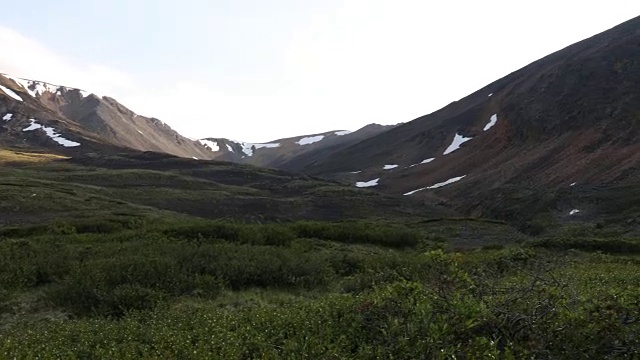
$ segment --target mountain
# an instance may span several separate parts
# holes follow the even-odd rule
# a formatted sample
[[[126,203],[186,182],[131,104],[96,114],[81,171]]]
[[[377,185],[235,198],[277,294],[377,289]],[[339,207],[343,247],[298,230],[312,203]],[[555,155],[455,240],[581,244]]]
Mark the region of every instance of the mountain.
[[[200,159],[214,159],[274,168],[279,168],[283,164],[294,160],[298,156],[322,151],[326,148],[336,149],[352,145],[366,138],[383,132],[394,127],[371,124],[353,132],[340,130],[275,140],[264,144],[243,142],[220,138],[205,138],[197,141],[182,136],[162,121],[137,114],[111,97],[100,97],[83,90],[0,74],[0,112],[8,119],[0,124],[0,142],[5,145],[18,146],[27,149],[47,149],[62,153],[83,153],[107,147],[126,148],[135,150],[161,152],[182,157]],[[68,143],[81,144],[74,146],[65,146],[59,139],[77,139]],[[59,135],[46,137],[38,130],[48,131]],[[41,127],[26,131],[31,125]],[[282,168],[297,169],[290,165]]]
[[[263,154],[259,144],[200,140],[193,140],[182,136],[159,120],[138,115],[110,97],[100,97],[80,89],[0,75],[0,163],[4,169],[1,174],[7,190],[0,198],[0,209],[4,215],[0,220],[0,225],[38,223],[48,219],[77,218],[84,214],[105,211],[107,217],[125,212],[160,214],[167,212],[172,216],[194,216],[204,218],[230,218],[246,221],[327,220],[377,218],[410,219],[418,220],[456,214],[456,212],[435,204],[435,200],[426,201],[418,199],[408,202],[396,196],[355,189],[347,185],[314,177],[252,166],[251,162],[267,164],[277,158],[319,148],[318,143],[337,144],[353,142],[385,127],[369,127],[353,133],[340,131],[294,139],[280,139],[278,152]],[[224,156],[221,147],[231,154],[244,154],[235,160],[244,164],[208,160]]]
[[[375,186],[380,191],[409,197],[436,196],[466,213],[512,220],[530,221],[544,213],[570,221],[591,218],[628,210],[640,215],[640,195],[637,190],[640,177],[640,81],[640,16],[595,36],[565,48],[512,73],[437,111],[351,145],[313,158],[299,168],[306,173],[350,182],[356,186]],[[619,202],[627,193],[624,205]]]
[[[406,199],[415,198],[426,203],[439,203],[467,215],[505,220],[527,229],[545,227],[552,223],[594,221],[618,223],[632,219],[623,225],[640,235],[640,193],[638,183],[640,176],[640,66],[640,18],[635,18],[612,29],[556,52],[516,71],[439,110],[409,122],[387,127],[372,124],[352,133],[341,130],[275,140],[261,145],[218,138],[194,140],[183,137],[159,120],[138,115],[110,97],[99,97],[81,90],[0,75],[0,146],[77,157],[93,153],[104,154],[122,153],[123,149],[164,153],[186,158],[212,159],[298,172],[380,192]]]
[[[272,168],[277,168],[291,170],[298,170],[297,166],[289,164],[303,164],[307,162],[306,157],[321,156],[328,151],[347,147],[367,138],[376,135],[393,128],[398,125],[388,125],[370,124],[356,131],[339,130],[279,139],[263,143],[250,143],[220,138],[203,138],[199,141],[213,151],[215,159]]]
[[[0,145],[31,150],[38,149],[64,154],[75,154],[96,151],[115,151],[119,148],[126,148],[136,150],[161,152],[183,157],[206,159],[213,159],[213,153],[199,142],[182,136],[160,120],[138,115],[110,97],[100,97],[83,90],[61,86],[39,81],[23,79],[0,74],[0,116],[5,120],[0,122]]]

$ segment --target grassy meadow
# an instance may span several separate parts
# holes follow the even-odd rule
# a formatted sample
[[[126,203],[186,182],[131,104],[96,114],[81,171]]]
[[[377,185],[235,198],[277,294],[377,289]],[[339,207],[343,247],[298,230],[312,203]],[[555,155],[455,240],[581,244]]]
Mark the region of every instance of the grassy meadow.
[[[444,211],[433,217],[434,207],[414,208],[368,191],[360,191],[315,179],[303,179],[268,171],[257,173],[248,168],[211,164],[194,169],[177,165],[168,169],[103,168],[54,161],[20,162],[0,168],[0,359],[635,359],[640,357],[640,240],[605,231],[599,224],[576,224],[533,238],[500,221],[464,218]],[[269,206],[257,210],[272,217],[245,216],[245,209],[261,202]],[[293,210],[304,212],[306,219],[279,216]]]

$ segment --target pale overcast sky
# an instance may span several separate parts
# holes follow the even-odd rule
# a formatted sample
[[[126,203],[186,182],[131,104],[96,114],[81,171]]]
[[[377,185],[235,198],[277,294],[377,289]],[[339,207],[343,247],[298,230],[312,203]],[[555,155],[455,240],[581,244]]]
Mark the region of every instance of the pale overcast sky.
[[[188,137],[224,137],[253,142],[338,129],[354,130],[369,123],[393,124],[407,121],[436,110],[545,55],[640,15],[640,1],[621,0],[599,1],[491,1],[361,0],[66,0],[34,0],[3,3],[0,25],[0,72],[79,88],[113,97],[139,114],[157,117]]]

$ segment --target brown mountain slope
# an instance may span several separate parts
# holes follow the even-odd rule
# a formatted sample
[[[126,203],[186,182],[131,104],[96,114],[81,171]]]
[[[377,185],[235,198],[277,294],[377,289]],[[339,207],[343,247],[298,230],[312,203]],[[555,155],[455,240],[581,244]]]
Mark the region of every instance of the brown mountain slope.
[[[440,110],[333,153],[323,158],[316,158],[304,167],[304,172],[357,182],[379,179],[377,188],[383,191],[410,196],[438,195],[468,212],[505,218],[533,216],[533,208],[569,212],[571,204],[562,205],[556,193],[576,182],[578,186],[615,186],[622,183],[637,185],[640,161],[640,62],[640,18],[635,18],[612,29],[559,51],[529,65]],[[456,138],[466,140],[456,151],[448,152]],[[520,198],[528,199],[520,202],[522,209],[511,205]],[[440,184],[452,179],[459,180],[448,185]]]
[[[13,119],[0,124],[4,131],[0,132],[0,140],[3,144],[25,148],[38,147],[64,153],[88,152],[87,146],[97,146],[102,149],[119,147],[139,150],[163,152],[183,157],[207,159],[213,158],[212,152],[200,143],[182,136],[158,119],[139,116],[110,97],[100,97],[81,90],[13,77],[6,75],[0,75],[0,84],[8,91],[0,91],[0,110],[2,116],[11,113]],[[50,127],[83,145],[71,148],[65,148],[52,139],[42,135],[42,128],[24,132],[31,122],[31,119],[44,126]]]

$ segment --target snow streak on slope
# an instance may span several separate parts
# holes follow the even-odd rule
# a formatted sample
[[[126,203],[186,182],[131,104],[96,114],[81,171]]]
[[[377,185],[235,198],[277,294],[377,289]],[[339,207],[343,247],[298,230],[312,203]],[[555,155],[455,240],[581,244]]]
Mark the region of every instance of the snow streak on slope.
[[[467,175],[462,175],[464,176],[455,177],[445,181],[445,182],[438,183],[431,186],[427,187],[427,189],[434,189],[438,188],[451,184],[460,180],[466,176]]]
[[[388,170],[393,169],[398,167],[399,166],[395,164],[391,164],[389,165],[384,165],[383,169],[386,170]]]
[[[302,138],[298,141],[295,143],[301,145],[306,145],[314,143],[322,140],[326,136],[322,135],[316,135],[318,136],[306,137]]]
[[[198,141],[204,146],[211,150],[212,152],[216,152],[220,150],[220,148],[217,143],[218,142],[201,139],[201,140]]]
[[[336,130],[335,135],[340,136],[346,135],[351,133],[353,132],[348,130],[344,130],[342,131],[337,131]]]
[[[9,113],[5,115],[4,115],[2,119],[5,121],[10,121],[12,118],[13,114]]]
[[[429,163],[435,160],[435,158],[428,158],[417,164],[413,164],[409,166],[409,168],[420,165]]]
[[[54,128],[41,125],[37,123],[35,119],[30,119],[31,125],[23,130],[23,132],[33,131],[38,129],[42,129],[47,135],[50,138],[61,145],[65,147],[74,147],[82,145],[77,142],[71,141],[61,136],[61,134],[57,133]]]
[[[234,152],[233,148],[228,144],[225,144],[229,152]]]
[[[442,187],[451,184],[460,180],[466,176],[467,175],[464,175],[459,177],[455,177],[444,182],[438,183],[435,184],[431,186],[418,189],[408,192],[402,195],[408,196],[423,190],[428,189],[434,189]]]
[[[413,194],[423,190],[427,188],[425,187],[423,188],[417,189],[406,193],[402,195],[406,196],[413,195]]]
[[[364,182],[356,182],[355,186],[361,188],[366,187],[370,187],[377,186],[380,179],[381,178],[377,178],[372,180]]]
[[[483,131],[486,131],[493,127],[497,122],[497,114],[493,114],[490,118],[489,124],[488,122],[483,129]]]
[[[6,94],[10,97],[18,101],[23,101],[22,98],[13,91],[10,89],[1,85],[0,84],[0,89]]]
[[[451,153],[459,149],[462,143],[472,140],[471,136],[468,138],[456,133],[455,137],[451,145],[447,148],[443,154],[444,155],[450,154]]]

